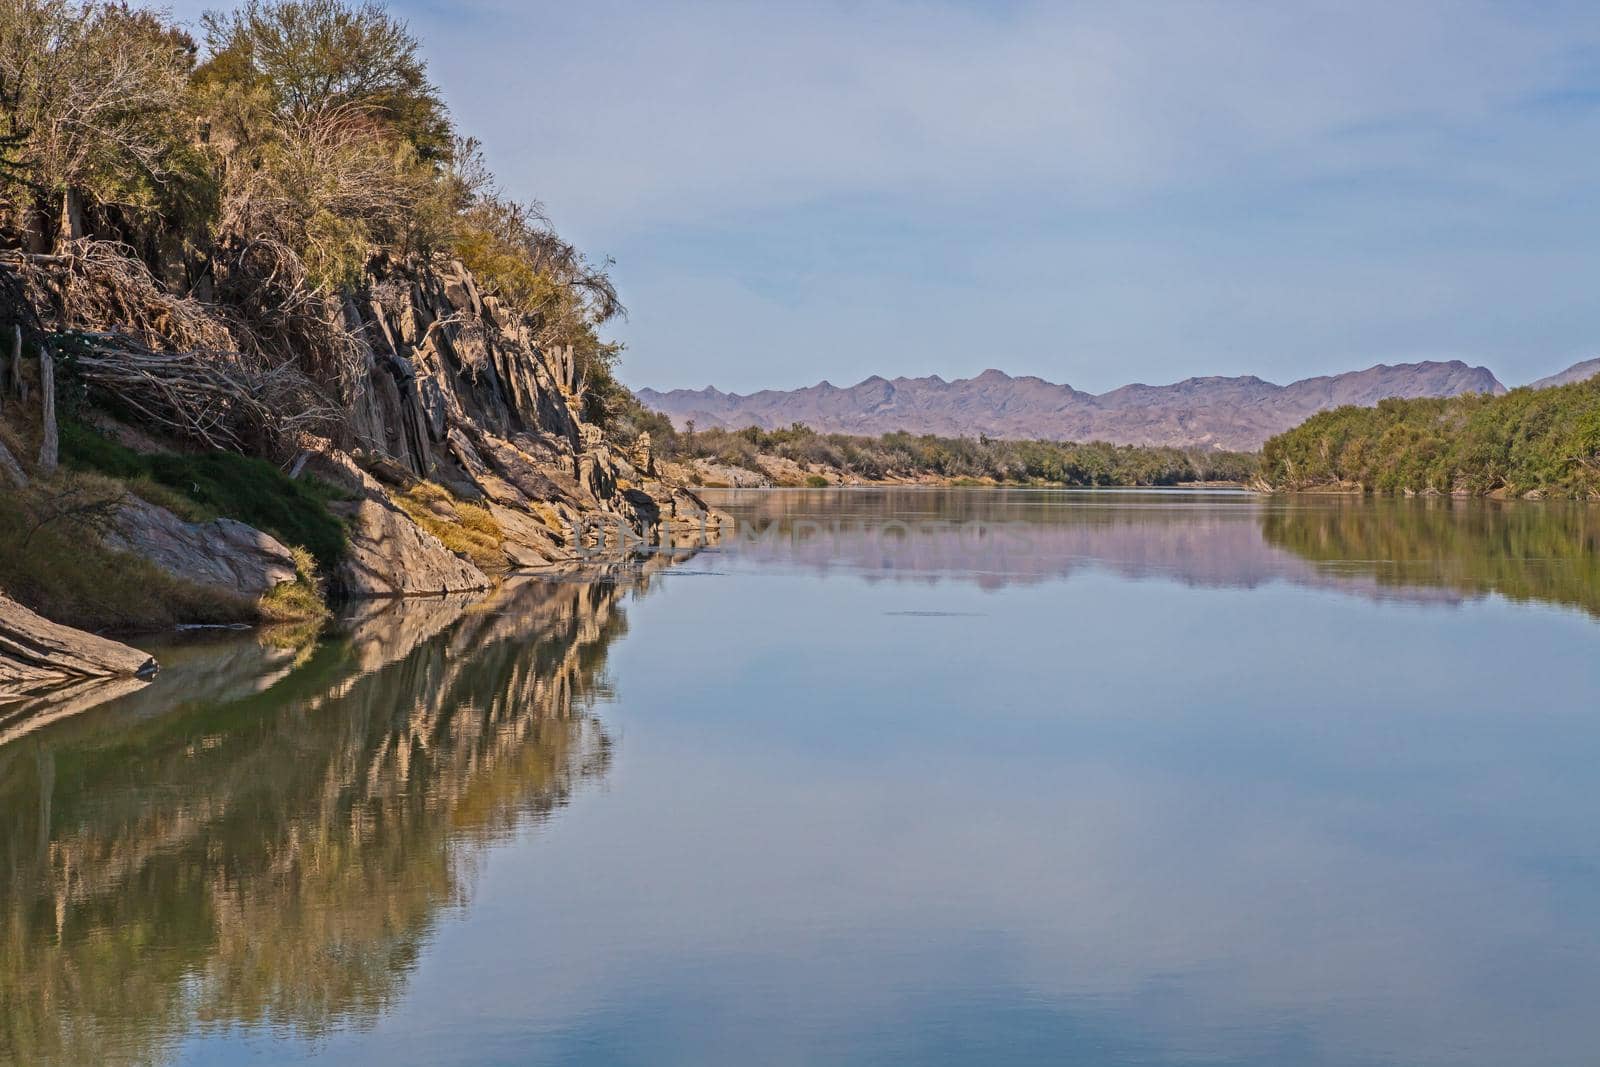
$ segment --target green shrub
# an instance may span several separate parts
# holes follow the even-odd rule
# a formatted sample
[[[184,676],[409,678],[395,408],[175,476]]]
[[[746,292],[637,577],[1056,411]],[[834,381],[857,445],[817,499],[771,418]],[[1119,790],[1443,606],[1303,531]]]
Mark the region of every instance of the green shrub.
[[[1288,490],[1334,484],[1355,485],[1380,493],[1425,492],[1483,494],[1497,491],[1579,497],[1600,495],[1600,378],[1539,391],[1522,387],[1500,397],[1472,394],[1443,399],[1386,399],[1371,409],[1349,406],[1317,414],[1299,426],[1268,441],[1262,450],[1261,474],[1268,483]]]
[[[345,555],[346,535],[342,522],[328,510],[328,503],[344,496],[338,489],[312,478],[291,479],[266,461],[225,452],[144,454],[132,450],[80,423],[65,423],[61,431],[62,462],[74,469],[97,472],[123,479],[143,497],[142,485],[161,486],[152,502],[165,506],[186,499],[188,508],[173,508],[189,520],[228,517],[268,532],[286,544],[305,547],[323,570],[333,567]]]
[[[662,456],[681,459],[710,458],[729,466],[757,469],[760,455],[772,454],[804,466],[817,465],[865,480],[933,475],[944,479],[1080,486],[1108,485],[1160,486],[1199,481],[1244,482],[1254,477],[1259,459],[1253,454],[1192,449],[1115,445],[1104,442],[1015,441],[986,438],[953,438],[897,432],[875,437],[841,434],[820,434],[799,423],[783,429],[765,430],[754,426],[735,431],[717,428],[690,433],[651,436]]]

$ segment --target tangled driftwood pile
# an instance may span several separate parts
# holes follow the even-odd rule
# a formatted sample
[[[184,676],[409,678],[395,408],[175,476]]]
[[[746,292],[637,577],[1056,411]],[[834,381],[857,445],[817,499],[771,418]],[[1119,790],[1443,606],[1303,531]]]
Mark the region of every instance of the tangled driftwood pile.
[[[237,348],[234,336],[210,308],[196,300],[168,293],[138,258],[121,245],[108,242],[81,240],[62,243],[53,254],[0,253],[0,268],[12,275],[25,301],[46,327],[60,331],[97,330],[115,323],[118,329],[147,347],[164,350]]]
[[[291,364],[268,365],[237,352],[221,350],[154,351],[121,334],[76,334],[79,347],[72,360],[74,371],[82,381],[140,417],[147,424],[214,447],[243,450],[253,442],[272,442],[301,431],[327,435],[342,417],[342,410]]]
[[[50,254],[0,253],[0,277],[40,327],[70,366],[71,373],[89,389],[162,429],[213,447],[246,450],[305,430],[331,436],[344,413],[337,398],[302,367],[295,339],[320,341],[305,347],[311,358],[330,364],[336,390],[355,377],[356,342],[305,305],[291,300],[275,307],[270,331],[263,335],[246,325],[250,304],[227,309],[168,292],[128,250],[107,242],[75,241]],[[280,288],[271,276],[258,282],[263,302]]]

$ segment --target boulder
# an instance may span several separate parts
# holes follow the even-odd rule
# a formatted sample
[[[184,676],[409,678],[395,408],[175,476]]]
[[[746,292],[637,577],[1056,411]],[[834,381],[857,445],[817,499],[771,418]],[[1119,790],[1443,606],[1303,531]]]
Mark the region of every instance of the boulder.
[[[289,548],[270,535],[233,519],[219,519],[203,523],[187,523],[167,509],[137,499],[121,508],[104,538],[109,546],[144,557],[168,573],[203,586],[253,598],[260,597],[278,585],[296,579],[295,561]]]
[[[488,507],[505,538],[502,548],[514,569],[544,569],[554,564],[573,561],[578,555],[567,544],[569,531],[556,531],[526,510],[511,508],[492,503]]]
[[[629,458],[632,464],[642,476],[653,477],[657,474],[651,437],[648,430],[640,433],[633,444]]]
[[[334,580],[344,594],[357,598],[426,595],[482,590],[492,585],[489,578],[473,564],[457,556],[385,496],[381,486],[346,455],[335,453],[322,457],[325,465],[336,465],[340,470],[342,484],[354,486],[359,494],[356,500],[334,503],[329,508],[347,520],[347,551]]]
[[[0,693],[18,693],[43,686],[77,679],[111,677],[150,677],[156,672],[157,665],[150,656],[124,644],[51,622],[8,598],[0,595]]]

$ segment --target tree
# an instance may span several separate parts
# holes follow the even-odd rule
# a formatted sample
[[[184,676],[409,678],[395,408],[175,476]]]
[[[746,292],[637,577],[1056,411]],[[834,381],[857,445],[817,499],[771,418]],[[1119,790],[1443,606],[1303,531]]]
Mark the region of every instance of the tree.
[[[359,109],[381,120],[397,140],[408,145],[424,160],[447,161],[455,142],[446,109],[429,79],[416,41],[402,21],[393,18],[374,2],[352,7],[339,0],[252,0],[235,13],[207,12],[202,21],[210,58],[198,74],[198,83],[223,82],[242,89],[261,89],[279,114],[299,121],[331,109]]]
[[[372,3],[353,8],[340,0],[253,0],[237,12],[207,14],[203,20],[209,57],[196,72],[192,84],[222,188],[217,236],[221,245],[253,248],[258,258],[269,241],[275,261],[290,256],[303,262],[271,276],[302,275],[311,286],[325,290],[356,283],[373,253],[380,249],[403,255],[436,251],[457,235],[459,217],[485,178],[475,144],[457,139],[407,27]]]
[[[188,139],[184,106],[188,75],[193,66],[194,42],[151,12],[109,4],[77,4],[67,0],[0,0],[0,179],[12,188],[4,195],[17,226],[33,245],[45,243],[44,217],[56,210],[59,236],[81,237],[86,201],[148,207],[158,186],[167,180]]]
[[[375,247],[403,247],[412,210],[429,189],[428,177],[408,167],[372,135],[371,122],[361,111],[345,107],[330,107],[287,118],[272,140],[260,146],[246,165],[230,167],[224,185],[221,233],[254,239],[270,238],[293,250],[303,261],[311,283],[330,288],[356,281]]]

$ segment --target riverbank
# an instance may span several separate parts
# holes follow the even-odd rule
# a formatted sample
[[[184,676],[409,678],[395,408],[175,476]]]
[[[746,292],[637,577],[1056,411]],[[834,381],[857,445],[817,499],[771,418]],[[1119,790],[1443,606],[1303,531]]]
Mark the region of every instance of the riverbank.
[[[1042,479],[1004,480],[988,477],[922,475],[887,475],[873,479],[837,469],[812,468],[799,473],[775,473],[772,466],[762,463],[756,469],[701,463],[668,465],[675,475],[698,489],[802,489],[895,487],[958,488],[1114,488],[1233,489],[1257,491],[1253,480],[1211,480],[1147,483],[1067,483]]]
[[[375,266],[364,292],[375,294],[403,280],[405,296],[365,299],[373,318],[355,318],[365,360],[358,396],[336,438],[303,430],[274,436],[256,458],[185,436],[127,406],[57,356],[81,343],[88,322],[72,313],[73,265],[31,263],[25,273],[35,318],[0,362],[0,444],[9,462],[0,507],[0,590],[45,617],[84,630],[125,633],[184,625],[304,620],[324,615],[328,599],[394,598],[487,590],[510,574],[573,570],[610,542],[688,546],[708,527],[705,503],[657,463],[647,439],[626,448],[592,420],[588,386],[570,349],[541,347],[518,319],[498,310],[459,261]],[[219,314],[206,306],[165,296],[193,315]],[[20,276],[0,257],[0,281]],[[392,376],[397,359],[408,369],[408,380]]]
[[[1031,486],[1168,486],[1200,484],[1245,485],[1258,474],[1258,457],[1253,453],[1038,440],[1019,441],[897,433],[876,437],[818,433],[800,424],[777,432],[753,427],[738,431],[677,432],[659,416],[649,427],[656,450],[678,479],[704,488],[823,487],[832,485]]]

